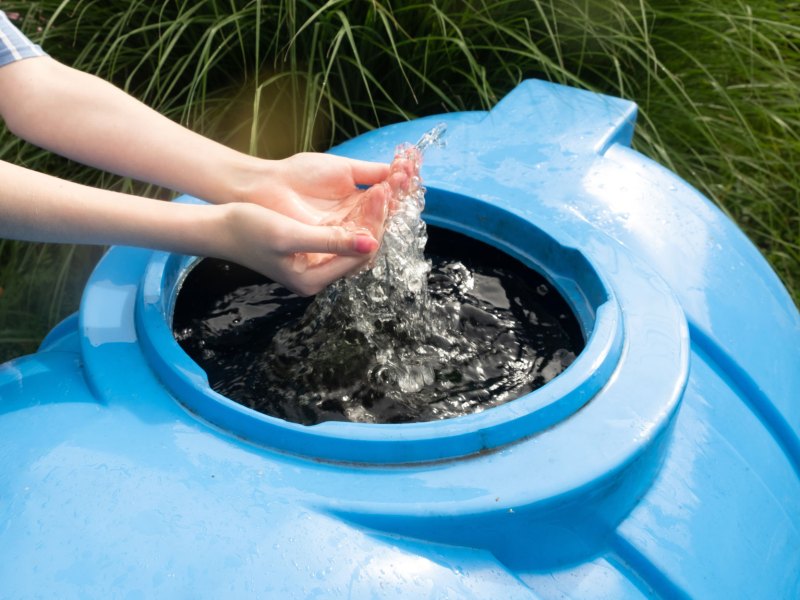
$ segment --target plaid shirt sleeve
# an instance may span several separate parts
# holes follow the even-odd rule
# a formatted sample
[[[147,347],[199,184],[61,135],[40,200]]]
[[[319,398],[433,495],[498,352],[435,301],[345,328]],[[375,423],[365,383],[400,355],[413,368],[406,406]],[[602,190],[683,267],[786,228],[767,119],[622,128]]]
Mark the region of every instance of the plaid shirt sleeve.
[[[41,56],[45,54],[41,47],[33,43],[18,30],[9,19],[4,11],[0,11],[0,67],[9,63],[26,58]]]

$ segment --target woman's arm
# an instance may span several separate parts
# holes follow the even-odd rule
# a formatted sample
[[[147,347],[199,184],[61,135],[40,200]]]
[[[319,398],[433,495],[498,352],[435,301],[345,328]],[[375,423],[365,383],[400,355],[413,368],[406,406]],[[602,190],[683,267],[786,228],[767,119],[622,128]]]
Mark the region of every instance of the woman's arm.
[[[13,133],[35,144],[85,164],[196,196],[215,203],[206,207],[161,203],[138,197],[80,186],[4,164],[0,170],[0,236],[42,241],[138,245],[189,254],[227,258],[261,272],[301,293],[315,293],[332,281],[363,266],[379,246],[389,198],[409,183],[411,166],[398,160],[391,166],[318,153],[302,153],[277,162],[244,155],[178,125],[107,82],[43,56],[14,62],[0,68],[0,114]]]
[[[220,205],[191,205],[160,201],[83,186],[0,161],[0,237],[38,241],[95,244],[119,244],[141,246],[193,255],[213,256],[230,260],[254,269],[302,294],[314,294],[336,279],[363,267],[377,248],[376,238],[383,223],[387,192],[385,186],[375,186],[365,194],[363,205],[366,209],[363,221],[366,231],[355,232],[334,226],[311,226],[252,203],[231,203]],[[305,253],[337,254],[324,261],[309,262]]]
[[[387,179],[390,165],[314,153],[301,154],[282,161],[263,160],[240,153],[191,131],[168,119],[104,80],[71,68],[45,56],[16,62],[0,69],[0,113],[13,133],[39,146],[88,165],[218,203],[245,201],[261,204],[310,223],[322,222],[330,214],[346,213],[358,185],[371,185]]]

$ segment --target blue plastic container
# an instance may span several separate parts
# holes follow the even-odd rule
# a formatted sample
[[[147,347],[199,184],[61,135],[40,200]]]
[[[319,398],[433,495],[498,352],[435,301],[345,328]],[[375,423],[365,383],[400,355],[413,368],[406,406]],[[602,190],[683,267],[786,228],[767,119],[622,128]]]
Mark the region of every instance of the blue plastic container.
[[[571,303],[589,343],[563,375],[525,397],[475,415],[437,422],[397,425],[329,423],[306,427],[258,414],[211,391],[203,372],[181,350],[170,333],[172,306],[192,258],[127,248],[112,248],[90,278],[79,313],[52,330],[38,353],[0,366],[0,597],[284,598],[799,598],[800,590],[800,316],[787,293],[756,249],[722,213],[678,177],[629,148],[637,107],[629,102],[537,81],[524,82],[489,112],[457,113],[386,127],[336,148],[342,155],[388,161],[397,143],[414,140],[441,120],[448,124],[447,148],[426,153],[427,221],[490,243],[544,274]]]

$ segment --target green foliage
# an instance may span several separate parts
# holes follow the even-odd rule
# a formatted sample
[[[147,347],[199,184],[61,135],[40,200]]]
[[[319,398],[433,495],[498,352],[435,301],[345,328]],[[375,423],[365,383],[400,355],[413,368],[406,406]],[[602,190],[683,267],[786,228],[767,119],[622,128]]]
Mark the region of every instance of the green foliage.
[[[374,127],[442,111],[488,109],[524,78],[537,77],[632,99],[641,106],[635,146],[690,181],[732,216],[762,250],[798,300],[800,293],[800,96],[800,4],[778,0],[496,0],[333,0],[314,2],[299,0],[173,0],[160,2],[80,0],[0,1],[0,9],[19,14],[24,30],[57,59],[110,80],[172,118],[245,151],[278,158],[303,149],[322,149]],[[0,348],[14,338],[36,340],[54,321],[73,309],[91,253],[73,248],[44,249],[6,241],[0,248],[0,283],[7,291],[0,299]],[[155,194],[152,190],[55,158],[0,133],[0,158],[86,183]],[[55,299],[42,303],[41,294],[56,287]],[[75,288],[65,283],[53,287],[52,281],[77,281]]]

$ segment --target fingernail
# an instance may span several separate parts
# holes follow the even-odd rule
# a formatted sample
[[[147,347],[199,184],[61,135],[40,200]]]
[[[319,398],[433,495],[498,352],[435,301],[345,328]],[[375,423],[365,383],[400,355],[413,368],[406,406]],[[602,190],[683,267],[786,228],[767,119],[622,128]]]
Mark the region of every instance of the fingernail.
[[[355,239],[354,245],[356,252],[367,254],[372,252],[377,249],[378,243],[373,237],[365,235],[358,235]]]

